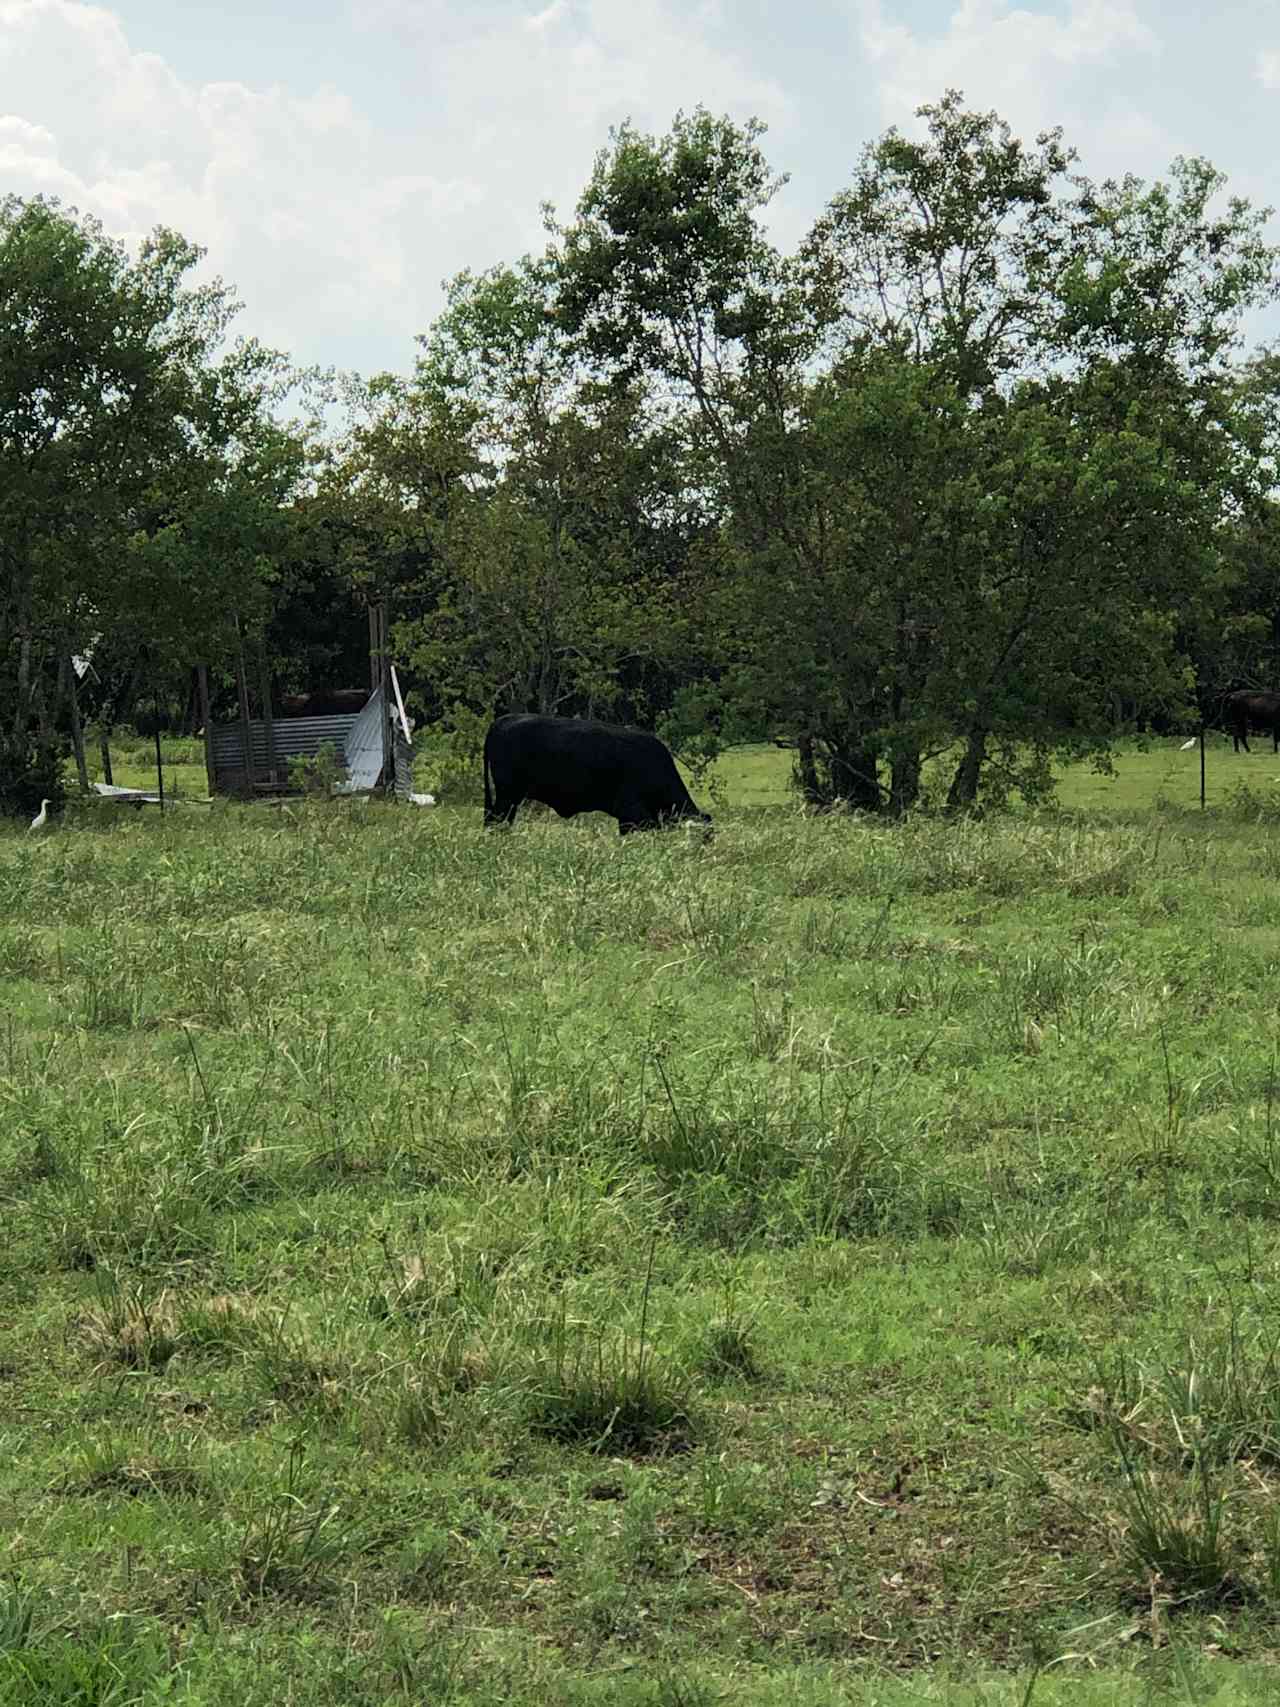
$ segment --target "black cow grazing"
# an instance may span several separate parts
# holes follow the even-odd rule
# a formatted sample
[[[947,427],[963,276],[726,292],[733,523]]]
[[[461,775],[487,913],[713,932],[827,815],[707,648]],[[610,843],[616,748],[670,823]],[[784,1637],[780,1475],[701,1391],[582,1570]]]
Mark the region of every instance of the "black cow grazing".
[[[1238,690],[1225,696],[1223,703],[1225,720],[1233,738],[1233,750],[1238,752],[1242,744],[1246,752],[1250,751],[1247,736],[1250,725],[1273,734],[1273,752],[1280,752],[1280,693],[1263,691]]]
[[[618,819],[621,834],[660,827],[686,819],[712,823],[693,803],[668,748],[655,736],[644,731],[585,720],[534,714],[513,714],[498,718],[489,728],[484,745],[485,824],[512,823],[522,802],[531,799],[548,805],[565,819],[590,810],[604,812]]]

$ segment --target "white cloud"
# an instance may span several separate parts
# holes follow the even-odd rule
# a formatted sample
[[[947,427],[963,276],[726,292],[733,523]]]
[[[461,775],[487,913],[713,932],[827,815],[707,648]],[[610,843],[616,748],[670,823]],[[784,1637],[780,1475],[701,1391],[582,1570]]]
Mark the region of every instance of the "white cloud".
[[[233,283],[247,305],[241,324],[304,360],[404,367],[441,303],[441,280],[542,247],[541,202],[568,216],[610,127],[626,118],[657,133],[695,105],[768,121],[770,161],[795,175],[769,221],[780,242],[793,242],[847,175],[863,144],[890,123],[914,129],[913,109],[958,86],[970,107],[996,108],[1023,138],[1060,123],[1091,174],[1162,174],[1175,154],[1206,152],[1231,171],[1233,186],[1266,202],[1278,199],[1265,139],[1273,122],[1267,87],[1280,87],[1280,56],[1252,24],[1256,0],[1224,0],[1235,22],[1177,16],[1178,0],[923,0],[906,9],[898,0],[737,0],[347,0],[311,9],[301,0],[275,0],[271,41],[229,26],[223,39],[215,0],[185,0],[168,14],[168,59],[121,16],[158,18],[162,0],[0,0],[0,189],[57,194],[128,238],[166,222],[209,249],[208,267]]]
[[[209,250],[208,266],[234,284],[247,305],[242,325],[306,360],[383,360],[408,365],[413,340],[440,307],[440,281],[464,267],[481,268],[543,243],[539,202],[572,203],[610,124],[630,115],[647,128],[666,129],[676,108],[703,102],[738,113],[784,111],[786,102],[776,85],[715,44],[716,17],[687,11],[680,0],[553,0],[539,8],[509,0],[462,9],[441,0],[381,0],[371,15],[370,60],[395,55],[422,91],[395,127],[333,86],[306,91],[252,80],[201,82],[183,77],[161,57],[135,48],[112,9],[80,0],[0,0],[0,141],[5,189],[52,194],[99,217],[113,234],[134,239],[158,223],[170,224]]]
[[[106,9],[65,0],[0,0],[0,100],[11,112],[0,126],[0,155],[9,189],[53,194],[100,219],[113,234],[133,240],[160,223],[174,226],[209,249],[209,266],[231,280],[251,307],[245,326],[309,359],[323,359],[326,342],[356,318],[401,319],[406,344],[413,331],[409,233],[466,204],[479,193],[468,181],[395,171],[372,124],[332,89],[301,97],[279,87],[251,88],[241,83],[186,84],[155,54],[133,52],[117,19]]]
[[[908,129],[915,107],[937,99],[947,86],[962,89],[968,107],[994,108],[1025,138],[1061,123],[1068,139],[1087,148],[1086,166],[1101,173],[1163,170],[1173,150],[1160,123],[1134,99],[1134,91],[1150,84],[1162,44],[1135,4],[1119,0],[1066,0],[1058,13],[1022,9],[1002,0],[959,0],[944,28],[933,34],[918,33],[887,18],[882,0],[862,0],[860,11],[863,44],[876,72],[879,104],[885,120]]]
[[[567,0],[554,0],[544,10],[526,18],[524,27],[527,31],[534,32],[540,31],[555,23],[564,17],[567,11]]]
[[[12,114],[0,114],[0,147],[7,146],[22,152],[30,152],[36,155],[44,155],[56,151],[52,133],[42,126],[30,123]]]
[[[609,126],[629,117],[644,128],[666,130],[677,108],[701,104],[738,115],[782,116],[790,105],[779,84],[730,47],[718,45],[717,17],[675,0],[557,0],[531,17],[504,10],[476,15],[476,27],[447,41],[440,53],[436,91],[445,104],[439,131],[482,151],[495,178],[495,199],[528,211],[526,227],[532,234],[534,210],[546,197],[562,204],[579,190]],[[402,16],[429,53],[439,14],[434,1],[402,0]]]

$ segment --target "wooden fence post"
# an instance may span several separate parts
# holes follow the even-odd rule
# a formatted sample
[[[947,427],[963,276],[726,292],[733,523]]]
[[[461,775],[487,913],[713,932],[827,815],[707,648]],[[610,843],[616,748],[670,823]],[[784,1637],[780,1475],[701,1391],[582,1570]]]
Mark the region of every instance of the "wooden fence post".
[[[245,796],[252,798],[255,791],[255,770],[253,754],[251,722],[247,682],[247,670],[242,627],[237,613],[235,620],[235,629],[237,641],[237,683],[245,774]]]
[[[90,791],[82,728],[79,712],[75,665],[72,657],[68,655],[65,660],[67,688],[67,699],[71,736],[81,792],[86,794]]]
[[[259,677],[267,765],[272,779],[272,786],[278,786],[283,779],[276,777],[276,750],[271,702],[271,682],[267,662],[264,640],[260,637],[257,649],[258,653]]]
[[[215,793],[216,780],[210,712],[207,666],[202,663],[197,666],[197,690],[199,710],[203,731],[207,785],[210,796]]]

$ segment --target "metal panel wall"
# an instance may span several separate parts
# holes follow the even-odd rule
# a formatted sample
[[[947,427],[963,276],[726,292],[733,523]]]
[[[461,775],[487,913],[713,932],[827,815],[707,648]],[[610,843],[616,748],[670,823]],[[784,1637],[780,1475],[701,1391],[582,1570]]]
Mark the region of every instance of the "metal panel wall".
[[[288,761],[295,756],[314,756],[327,741],[333,745],[342,758],[348,735],[358,720],[356,715],[341,714],[322,717],[273,719],[273,731],[277,768],[287,768]],[[237,723],[214,725],[209,734],[216,785],[225,787],[232,777],[242,779],[244,770],[242,726]],[[261,720],[250,720],[251,749],[255,768],[267,770],[267,746],[264,726]]]
[[[272,719],[276,773],[287,773],[288,761],[297,756],[313,756],[326,742],[333,745],[347,770],[347,780],[337,786],[344,792],[360,792],[376,787],[382,770],[382,695],[378,690],[358,714],[344,714],[321,717]],[[243,726],[238,722],[213,726],[208,735],[217,788],[240,789],[244,782]],[[402,736],[397,723],[394,747],[395,791],[403,800],[412,786],[412,747]],[[249,724],[254,768],[265,780],[269,773],[266,734],[262,720],[252,720]]]
[[[355,719],[346,739],[345,750],[348,777],[347,788],[352,791],[367,790],[375,787],[383,769],[383,701],[380,689],[375,692]]]

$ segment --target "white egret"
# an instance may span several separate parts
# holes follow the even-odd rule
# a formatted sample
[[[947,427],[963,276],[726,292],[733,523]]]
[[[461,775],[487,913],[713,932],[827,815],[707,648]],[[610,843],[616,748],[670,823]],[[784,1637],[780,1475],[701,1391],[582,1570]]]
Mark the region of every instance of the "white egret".
[[[1192,737],[1182,744],[1179,750],[1186,751],[1196,747],[1198,737]]]
[[[40,810],[29,826],[28,835],[32,832],[42,830],[46,824],[48,819],[47,809],[50,803],[48,799],[42,798]]]
[[[410,792],[408,796],[410,802],[419,807],[435,806],[436,802],[434,795],[427,793]]]

